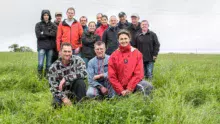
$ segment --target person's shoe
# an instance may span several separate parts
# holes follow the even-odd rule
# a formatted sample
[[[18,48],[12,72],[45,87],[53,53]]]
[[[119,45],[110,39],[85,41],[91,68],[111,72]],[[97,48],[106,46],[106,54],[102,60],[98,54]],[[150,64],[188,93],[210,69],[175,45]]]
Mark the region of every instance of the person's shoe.
[[[42,72],[43,74],[42,70],[38,70],[38,79],[41,80],[43,75]]]
[[[47,80],[48,78],[48,70],[46,68],[44,72],[44,76]]]

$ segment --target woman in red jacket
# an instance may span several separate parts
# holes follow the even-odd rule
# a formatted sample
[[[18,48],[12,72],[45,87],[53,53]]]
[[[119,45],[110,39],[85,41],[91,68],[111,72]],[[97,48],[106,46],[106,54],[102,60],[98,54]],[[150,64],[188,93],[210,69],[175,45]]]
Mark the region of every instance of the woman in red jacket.
[[[125,96],[138,90],[143,91],[144,94],[147,95],[150,93],[153,88],[153,86],[147,82],[143,80],[144,76],[144,72],[143,61],[142,55],[140,51],[130,45],[131,37],[130,33],[126,30],[120,30],[117,37],[119,42],[119,48],[115,51],[114,51],[110,57],[108,66],[108,70],[109,80],[114,89],[117,93],[119,95]]]

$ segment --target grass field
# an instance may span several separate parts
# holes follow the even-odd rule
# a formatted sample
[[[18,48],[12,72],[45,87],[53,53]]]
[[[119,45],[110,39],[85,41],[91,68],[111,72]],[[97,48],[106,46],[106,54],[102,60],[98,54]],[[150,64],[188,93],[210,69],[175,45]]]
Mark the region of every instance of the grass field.
[[[109,100],[100,101],[96,100],[87,100],[81,104],[77,104],[71,107],[63,107],[62,109],[54,110],[51,106],[52,95],[49,90],[48,82],[46,80],[38,81],[36,74],[37,64],[37,53],[0,53],[0,123],[24,123],[32,124],[39,123],[47,124],[54,123],[67,124],[97,123],[101,124],[105,123],[109,124],[113,123],[120,124],[132,124],[136,123],[143,124],[149,123],[158,124],[220,124],[220,55],[199,55],[191,54],[187,55],[179,54],[163,54],[159,56],[154,69],[154,77],[153,84],[155,88],[152,94],[154,99],[144,99],[142,95],[138,93],[132,95],[127,98],[117,98]]]

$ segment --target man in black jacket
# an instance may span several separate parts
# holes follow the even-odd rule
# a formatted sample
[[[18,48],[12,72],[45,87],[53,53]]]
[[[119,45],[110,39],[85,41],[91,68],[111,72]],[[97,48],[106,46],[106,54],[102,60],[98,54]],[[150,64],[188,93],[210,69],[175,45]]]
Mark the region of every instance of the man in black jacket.
[[[38,73],[39,79],[41,79],[43,74],[44,59],[46,55],[46,67],[44,72],[44,76],[46,76],[47,73],[52,61],[53,51],[56,47],[56,43],[55,42],[56,38],[56,34],[57,26],[53,23],[51,21],[51,15],[49,10],[43,10],[41,14],[41,21],[36,24],[35,29],[35,33],[37,38],[37,42],[38,60]]]
[[[118,27],[121,29],[128,29],[128,27],[132,24],[127,21],[127,17],[125,13],[126,12],[120,12],[118,15],[118,16],[120,20],[118,24]]]
[[[135,13],[136,14],[132,14],[131,17],[131,24],[128,28],[128,30],[129,30],[131,34],[131,39],[132,37],[131,41],[131,45],[134,46],[134,42],[136,34],[140,32],[141,30],[141,28],[139,20],[140,19],[139,15]]]
[[[110,24],[109,28],[104,31],[106,32],[104,32],[102,37],[102,41],[105,42],[107,50],[106,49],[106,54],[109,55],[111,55],[118,47],[117,33],[118,33],[120,29],[119,28],[117,25],[118,20],[117,20],[116,16],[111,16],[110,19]]]
[[[159,51],[160,45],[156,34],[148,29],[149,25],[147,20],[143,20],[141,23],[141,27],[142,31],[136,35],[134,45],[143,55],[144,67],[145,73],[145,77],[149,79],[150,80],[152,80],[153,74],[153,69],[154,63],[157,57]]]

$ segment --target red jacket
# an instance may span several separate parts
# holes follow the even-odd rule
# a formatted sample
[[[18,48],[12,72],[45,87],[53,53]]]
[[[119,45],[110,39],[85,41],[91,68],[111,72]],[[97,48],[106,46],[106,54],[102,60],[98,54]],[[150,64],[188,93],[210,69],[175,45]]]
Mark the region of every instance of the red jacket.
[[[135,91],[133,90],[135,89],[137,84],[144,78],[144,73],[143,60],[141,52],[136,49],[137,48],[130,47],[130,49],[126,51],[121,51],[123,50],[118,49],[111,54],[108,65],[108,77],[111,84],[116,92],[120,95],[122,91],[127,89],[131,91]]]
[[[57,36],[56,40],[57,46],[57,51],[60,51],[60,46],[62,42],[68,42],[72,44],[73,49],[75,49],[79,47],[83,47],[82,46],[81,38],[83,33],[83,29],[80,23],[75,20],[74,21],[71,26],[71,28],[65,21],[65,19],[63,22],[59,24],[57,32]]]
[[[104,31],[110,26],[106,25],[101,25],[100,27],[96,29],[95,34],[99,35],[102,41],[102,38]]]

